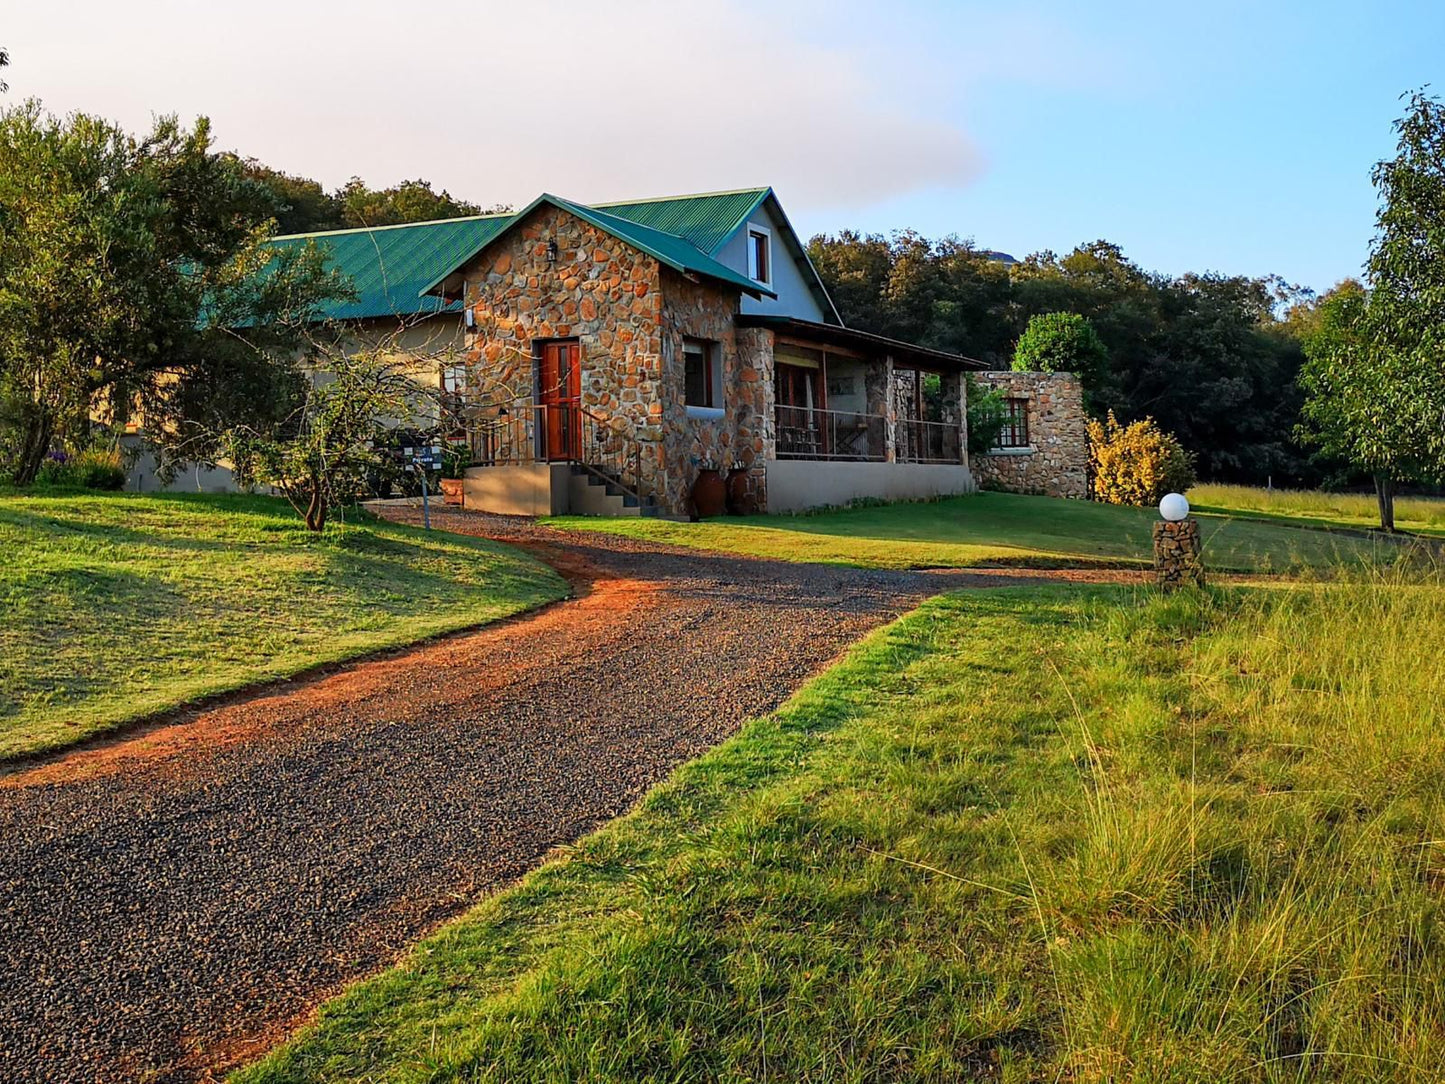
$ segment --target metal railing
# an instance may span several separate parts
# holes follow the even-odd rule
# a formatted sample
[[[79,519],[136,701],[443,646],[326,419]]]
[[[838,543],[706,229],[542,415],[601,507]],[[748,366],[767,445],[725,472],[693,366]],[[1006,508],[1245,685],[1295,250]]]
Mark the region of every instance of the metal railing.
[[[576,465],[641,499],[647,494],[641,468],[641,446],[624,421],[620,426],[575,404],[532,404],[508,408],[492,416],[476,419],[472,424],[472,464],[478,466],[514,465],[545,462],[564,462]]]
[[[776,454],[779,459],[882,461],[887,459],[886,420],[883,416],[854,412],[828,410],[779,404],[775,406],[776,438]]]
[[[782,405],[775,405],[776,437],[776,455],[779,459],[883,461],[888,460],[887,419],[881,415]],[[960,427],[954,423],[901,418],[894,422],[895,460],[899,462],[930,463],[964,463]]]
[[[960,426],[956,423],[910,419],[899,419],[895,424],[896,460],[900,462],[925,463],[964,463]]]

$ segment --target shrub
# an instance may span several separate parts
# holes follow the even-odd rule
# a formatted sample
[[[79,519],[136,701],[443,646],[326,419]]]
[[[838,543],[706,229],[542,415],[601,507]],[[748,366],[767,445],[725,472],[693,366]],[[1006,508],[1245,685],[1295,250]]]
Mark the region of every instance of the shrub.
[[[1017,342],[1012,367],[1014,371],[1059,372],[1074,372],[1086,383],[1093,383],[1101,374],[1108,361],[1108,350],[1087,317],[1071,312],[1053,312],[1033,316]]]
[[[976,455],[985,454],[995,447],[1006,420],[1005,401],[1002,391],[983,385],[968,372],[964,373],[968,453]]]
[[[1095,499],[1105,503],[1144,506],[1155,504],[1168,492],[1184,492],[1196,482],[1192,458],[1172,435],[1163,431],[1149,417],[1121,427],[1111,411],[1104,422],[1092,418],[1088,423],[1089,453],[1092,494]]]
[[[37,484],[44,487],[73,488],[114,491],[123,490],[127,479],[127,473],[119,447],[91,447],[71,457],[62,452],[52,453],[42,465],[36,477]]]

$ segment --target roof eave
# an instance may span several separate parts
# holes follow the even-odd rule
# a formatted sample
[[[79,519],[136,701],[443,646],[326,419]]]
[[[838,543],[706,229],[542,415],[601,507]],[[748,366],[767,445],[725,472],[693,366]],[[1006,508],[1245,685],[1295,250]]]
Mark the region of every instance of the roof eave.
[[[739,326],[769,328],[775,330],[792,330],[803,336],[812,335],[821,340],[832,337],[869,345],[881,353],[895,353],[940,362],[962,370],[983,371],[989,368],[987,364],[979,360],[962,355],[909,343],[873,333],[843,326],[813,322],[789,316],[762,314],[739,314],[734,320]]]

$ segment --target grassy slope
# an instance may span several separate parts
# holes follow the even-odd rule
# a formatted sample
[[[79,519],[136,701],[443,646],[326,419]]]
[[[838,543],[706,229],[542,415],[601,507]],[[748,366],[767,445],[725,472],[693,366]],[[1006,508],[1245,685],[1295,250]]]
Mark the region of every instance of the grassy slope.
[[[1445,963],[1440,839],[1445,838],[1445,627],[1435,620],[1445,587],[1241,589],[1165,600],[1123,588],[982,592],[937,600],[867,640],[779,711],[680,772],[625,817],[422,943],[404,963],[335,1000],[299,1039],[239,1076],[241,1082],[525,1080],[831,1080],[1432,1080],[1445,1057]]]
[[[565,587],[551,571],[508,547],[372,521],[331,528],[321,537],[310,536],[284,502],[266,498],[117,496],[0,497],[0,614],[0,758],[55,747],[190,699],[497,618],[563,595]]]
[[[763,516],[684,523],[647,519],[594,519],[564,516],[547,522],[569,528],[607,531],[657,541],[780,559],[836,562],[881,567],[959,566],[984,564],[1073,565],[1090,562],[1145,564],[1151,559],[1151,530],[1159,515],[1153,510],[982,491],[971,496],[934,502],[891,504],[797,516]],[[1393,544],[1349,536],[1297,530],[1254,520],[1202,517],[1207,563],[1213,568],[1242,571],[1280,570],[1303,564],[1328,564],[1357,558]]]
[[[1255,487],[1215,484],[1207,484],[1193,487],[1187,496],[1198,511],[1292,522],[1299,525],[1369,529],[1379,525],[1376,499],[1371,495],[1334,493],[1321,491],[1271,490]],[[1401,497],[1396,500],[1396,525],[1400,530],[1445,537],[1445,500]]]

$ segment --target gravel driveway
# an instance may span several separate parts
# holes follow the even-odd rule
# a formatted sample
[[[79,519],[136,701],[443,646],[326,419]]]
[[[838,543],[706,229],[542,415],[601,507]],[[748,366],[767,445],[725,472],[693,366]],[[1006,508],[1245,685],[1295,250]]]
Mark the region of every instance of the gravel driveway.
[[[277,1042],[324,996],[388,963],[427,929],[534,866],[547,850],[627,810],[648,786],[780,701],[854,639],[940,590],[999,578],[943,573],[890,573],[722,557],[584,534],[562,535],[519,521],[444,512],[438,525],[527,543],[573,578],[581,596],[525,617],[265,692],[0,778],[0,959],[0,1081],[205,1080]]]

